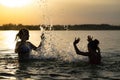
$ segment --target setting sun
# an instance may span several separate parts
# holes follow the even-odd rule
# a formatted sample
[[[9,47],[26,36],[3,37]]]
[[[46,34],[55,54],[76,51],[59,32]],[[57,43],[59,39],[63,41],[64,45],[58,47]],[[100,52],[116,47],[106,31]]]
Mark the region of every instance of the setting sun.
[[[0,4],[7,7],[22,7],[26,5],[31,3],[33,1],[31,0],[0,0]]]

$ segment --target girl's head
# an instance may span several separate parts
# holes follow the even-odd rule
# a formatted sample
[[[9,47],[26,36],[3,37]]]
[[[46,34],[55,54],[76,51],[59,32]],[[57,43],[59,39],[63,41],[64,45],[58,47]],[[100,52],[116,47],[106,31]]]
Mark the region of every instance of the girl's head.
[[[26,29],[23,29],[19,30],[19,31],[16,36],[16,39],[22,39],[20,40],[25,41],[29,39],[29,31]]]
[[[100,41],[96,39],[92,41],[89,43],[89,45],[88,50],[91,51],[96,51],[98,48],[99,42]]]
[[[100,40],[95,39],[94,41],[97,46],[98,46],[100,42],[98,41]]]

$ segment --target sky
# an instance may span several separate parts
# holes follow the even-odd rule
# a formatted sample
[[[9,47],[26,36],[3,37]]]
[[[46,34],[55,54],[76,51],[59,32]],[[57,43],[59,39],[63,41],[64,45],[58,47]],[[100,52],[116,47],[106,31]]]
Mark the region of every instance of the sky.
[[[0,25],[11,23],[16,24],[32,25],[45,24],[52,24],[50,25],[58,24],[65,25],[72,24],[70,25],[79,24],[105,24],[120,25],[120,0],[0,0]],[[4,1],[6,2],[3,2]],[[10,1],[12,2],[9,2]]]

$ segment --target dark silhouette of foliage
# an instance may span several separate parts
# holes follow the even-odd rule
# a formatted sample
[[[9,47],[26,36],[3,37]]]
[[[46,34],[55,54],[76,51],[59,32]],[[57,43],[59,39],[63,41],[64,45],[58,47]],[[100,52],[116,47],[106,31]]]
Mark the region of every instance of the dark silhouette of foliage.
[[[40,26],[44,27],[46,31],[47,30],[120,30],[120,24],[119,26],[117,25],[101,24],[89,24],[75,25],[52,25],[54,26],[46,25],[25,25],[21,24],[15,25],[17,24],[8,23],[10,24],[2,24],[4,25],[0,26],[0,30],[20,30],[22,28],[26,28],[30,30],[40,30]]]

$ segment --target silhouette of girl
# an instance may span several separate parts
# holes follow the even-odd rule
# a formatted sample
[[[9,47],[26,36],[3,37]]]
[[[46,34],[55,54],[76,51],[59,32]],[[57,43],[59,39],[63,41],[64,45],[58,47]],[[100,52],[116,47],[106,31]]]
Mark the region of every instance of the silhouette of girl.
[[[76,37],[74,43],[73,41],[74,48],[76,52],[76,54],[83,55],[84,56],[88,56],[89,60],[89,63],[92,64],[100,64],[101,62],[101,57],[100,48],[98,47],[99,43],[99,41],[97,39],[93,40],[91,40],[93,39],[89,37],[88,50],[88,52],[84,52],[78,49],[77,44],[79,43],[80,39],[81,38],[77,38],[76,40]]]
[[[38,47],[37,47],[30,42],[26,40],[29,40],[29,31],[26,29],[23,29],[19,30],[19,31],[16,36],[16,37],[15,41],[16,39],[17,41],[15,49],[15,53],[19,53],[18,54],[19,61],[25,61],[30,59],[30,52],[33,50],[37,50],[37,48],[42,46],[42,45],[41,41]],[[44,34],[41,35],[41,40],[45,39],[44,38]],[[20,40],[19,42],[18,40],[19,38]]]

